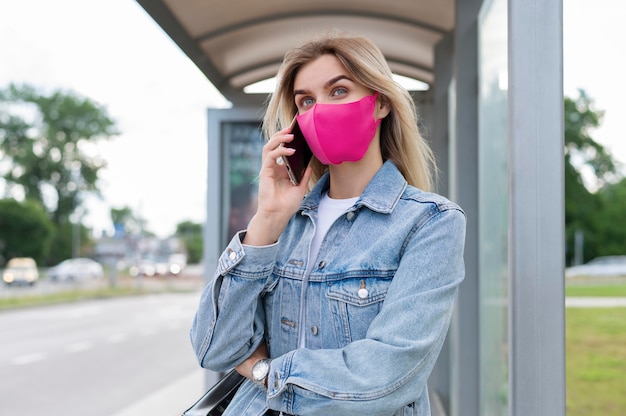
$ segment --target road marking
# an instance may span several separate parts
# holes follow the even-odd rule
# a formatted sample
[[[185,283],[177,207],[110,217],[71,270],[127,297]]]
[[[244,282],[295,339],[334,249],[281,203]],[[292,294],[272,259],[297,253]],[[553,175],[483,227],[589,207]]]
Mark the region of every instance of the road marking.
[[[79,342],[72,344],[70,344],[66,346],[66,351],[75,353],[76,352],[80,352],[91,349],[94,345],[90,342],[86,341],[81,341],[83,342]]]
[[[35,362],[44,360],[47,356],[43,353],[31,353],[33,354],[22,355],[24,356],[19,356],[11,360],[11,364],[16,365],[22,365],[29,364]]]

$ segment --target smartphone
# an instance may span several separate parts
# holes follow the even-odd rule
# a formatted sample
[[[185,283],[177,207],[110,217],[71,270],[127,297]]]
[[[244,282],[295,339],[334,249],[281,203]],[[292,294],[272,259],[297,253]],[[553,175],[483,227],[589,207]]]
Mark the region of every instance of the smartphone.
[[[294,135],[293,141],[283,144],[287,147],[295,149],[295,153],[289,156],[283,157],[284,162],[290,179],[293,184],[297,186],[299,184],[312,156],[312,152],[297,122],[297,117],[294,118],[291,124],[292,128],[290,133]]]

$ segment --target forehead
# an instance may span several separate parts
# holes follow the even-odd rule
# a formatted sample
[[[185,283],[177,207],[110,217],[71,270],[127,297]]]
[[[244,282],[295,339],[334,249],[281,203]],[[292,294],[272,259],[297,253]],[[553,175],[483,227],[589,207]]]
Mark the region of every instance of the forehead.
[[[338,59],[334,55],[328,54],[324,54],[302,66],[296,75],[294,81],[294,90],[313,88],[311,87],[323,85],[331,79],[339,75],[345,75],[348,73]]]

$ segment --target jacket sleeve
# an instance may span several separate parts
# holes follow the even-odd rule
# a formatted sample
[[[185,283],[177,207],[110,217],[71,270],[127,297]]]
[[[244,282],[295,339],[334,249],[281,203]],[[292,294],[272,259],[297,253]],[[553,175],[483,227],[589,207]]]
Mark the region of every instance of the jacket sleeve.
[[[388,415],[392,409],[398,409],[416,400],[426,389],[427,381],[447,333],[458,287],[464,277],[463,251],[465,236],[465,216],[460,209],[449,209],[444,211],[437,211],[424,223],[416,224],[405,242],[405,249],[380,312],[372,322],[364,339],[352,342],[343,349],[295,350],[273,360],[268,381],[268,404],[270,408],[297,415],[347,414]]]
[[[218,265],[213,280],[203,289],[198,309],[194,318],[190,332],[192,346],[202,367],[215,371],[225,371],[239,364],[252,354],[263,340],[265,317],[260,298],[270,279],[277,251],[277,244],[261,247],[244,246],[242,243],[244,232],[235,235],[218,260]]]

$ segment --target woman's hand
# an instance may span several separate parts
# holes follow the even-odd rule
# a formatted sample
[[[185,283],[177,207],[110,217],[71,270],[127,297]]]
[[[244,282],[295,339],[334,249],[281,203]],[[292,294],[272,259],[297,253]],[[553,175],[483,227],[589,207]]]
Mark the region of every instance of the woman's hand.
[[[279,157],[285,157],[293,154],[295,150],[284,146],[283,143],[287,143],[294,139],[290,131],[291,127],[287,127],[275,133],[263,147],[262,156],[262,165],[259,177],[258,205],[256,213],[250,222],[243,243],[249,245],[267,245],[275,243],[287,224],[292,215],[296,212],[304,197],[311,173],[311,167],[307,168],[299,185],[295,186],[291,183],[285,166],[276,162]]]
[[[235,368],[238,373],[243,376],[248,378],[248,379],[252,380],[252,367],[260,360],[268,357],[268,353],[267,348],[265,342],[263,342],[252,355]]]

